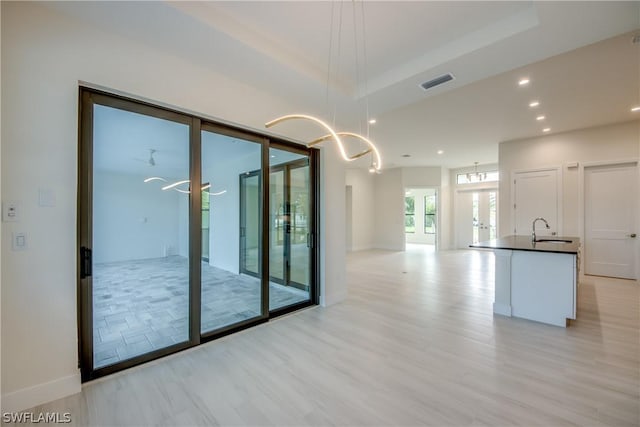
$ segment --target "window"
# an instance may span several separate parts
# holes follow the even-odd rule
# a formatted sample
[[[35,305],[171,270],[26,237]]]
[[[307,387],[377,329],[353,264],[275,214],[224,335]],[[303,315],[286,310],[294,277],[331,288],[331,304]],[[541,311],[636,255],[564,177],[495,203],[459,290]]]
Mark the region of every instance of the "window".
[[[411,196],[407,196],[405,199],[405,233],[415,233],[415,198]]]
[[[424,196],[424,234],[435,234],[436,230],[436,195],[435,194],[431,195]]]
[[[487,172],[477,172],[461,174],[457,174],[457,184],[471,184],[485,182],[494,182],[499,180],[499,175],[498,171],[489,171]]]

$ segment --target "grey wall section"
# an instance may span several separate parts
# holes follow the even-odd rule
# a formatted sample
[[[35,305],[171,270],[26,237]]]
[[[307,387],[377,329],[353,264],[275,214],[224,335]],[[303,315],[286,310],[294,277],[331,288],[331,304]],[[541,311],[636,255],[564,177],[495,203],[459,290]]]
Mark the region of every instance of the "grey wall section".
[[[560,166],[562,175],[563,234],[573,236],[579,236],[583,233],[579,225],[583,220],[580,216],[580,175],[581,167],[569,167],[570,163],[577,162],[581,164],[592,162],[618,161],[626,159],[637,159],[640,155],[640,120],[618,124],[584,129],[536,138],[501,143],[499,147],[499,170],[500,174],[499,191],[499,234],[504,235],[512,234],[513,227],[511,215],[513,202],[511,196],[513,171]]]
[[[374,175],[363,169],[347,169],[345,173],[346,185],[351,186],[351,250],[354,251],[366,250],[374,247],[374,237],[376,232],[375,225],[375,219],[376,213],[374,200],[375,196],[374,183]]]
[[[401,168],[385,170],[381,175],[376,175],[375,180],[375,247],[382,249],[401,251],[405,249],[404,224],[404,189]]]
[[[126,175],[112,172],[94,172],[94,210],[93,217],[95,226],[93,230],[93,261],[97,263],[162,257],[177,254],[179,247],[178,241],[179,231],[179,198],[187,199],[187,195],[172,191],[162,191],[156,183],[144,183],[145,176]]]

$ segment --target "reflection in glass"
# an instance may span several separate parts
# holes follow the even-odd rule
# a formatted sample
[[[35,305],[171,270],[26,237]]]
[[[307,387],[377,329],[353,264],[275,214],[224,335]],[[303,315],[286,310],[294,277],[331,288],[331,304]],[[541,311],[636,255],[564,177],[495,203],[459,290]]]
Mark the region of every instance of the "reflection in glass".
[[[278,149],[270,148],[270,187],[269,191],[270,203],[269,223],[270,231],[269,253],[270,277],[269,306],[271,310],[310,300],[311,262],[311,231],[310,170],[308,157]]]
[[[201,331],[207,333],[261,315],[261,283],[259,235],[260,225],[260,202],[259,179],[261,167],[261,144],[202,130],[202,185],[209,193],[209,235],[202,238],[209,240],[209,260],[201,264]]]
[[[92,283],[93,305],[93,351],[94,369],[110,365],[159,349],[187,341],[189,337],[189,280],[188,217],[189,195],[171,189],[163,191],[168,182],[175,182],[189,178],[189,126],[178,123],[95,104],[93,130],[93,185],[92,216],[93,274]]]
[[[240,268],[242,273],[249,274],[260,278],[260,248],[261,238],[259,226],[260,224],[260,175],[257,170],[248,174],[246,173],[240,175],[240,204]]]

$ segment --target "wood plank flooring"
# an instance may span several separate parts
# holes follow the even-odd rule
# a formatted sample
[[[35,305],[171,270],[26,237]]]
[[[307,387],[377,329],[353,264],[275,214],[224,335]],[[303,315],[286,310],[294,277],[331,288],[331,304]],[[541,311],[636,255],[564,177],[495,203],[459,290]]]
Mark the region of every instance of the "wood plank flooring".
[[[85,385],[82,393],[32,409],[36,412],[72,412],[72,426],[214,425],[291,425],[416,425],[459,426],[502,425],[549,426],[582,425],[640,426],[639,282],[587,277],[579,287],[578,318],[567,329],[493,314],[493,256],[490,252],[472,251],[429,252],[418,246],[404,253],[376,251],[355,253],[348,256],[349,298],[329,308],[313,307],[208,344]]]

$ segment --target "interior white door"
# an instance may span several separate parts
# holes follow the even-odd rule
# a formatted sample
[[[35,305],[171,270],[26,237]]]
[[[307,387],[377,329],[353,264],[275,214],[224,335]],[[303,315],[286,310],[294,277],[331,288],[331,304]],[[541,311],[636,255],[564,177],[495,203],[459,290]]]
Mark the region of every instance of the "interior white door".
[[[546,229],[543,224],[538,223],[536,229],[536,235],[541,236],[551,235],[555,233],[561,233],[560,215],[559,186],[559,176],[557,169],[515,173],[514,178],[514,202],[513,206],[514,218],[514,235],[530,235],[532,231],[532,224],[535,218],[542,217],[547,220],[551,229]]]
[[[633,279],[637,278],[636,264],[638,260],[637,217],[636,212],[638,201],[638,172],[637,163],[584,168],[585,196],[585,273],[588,274]]]

